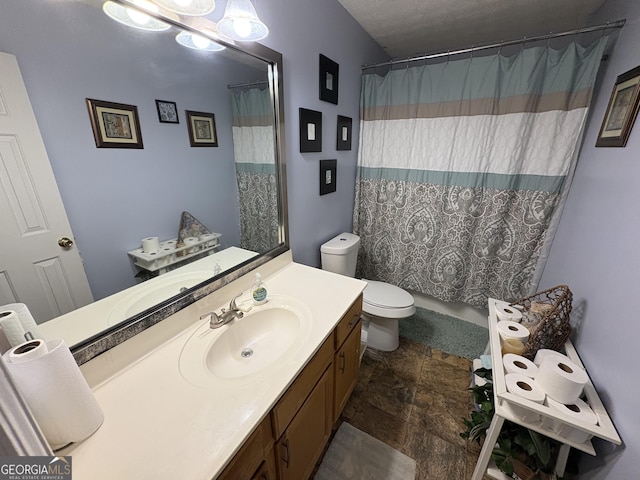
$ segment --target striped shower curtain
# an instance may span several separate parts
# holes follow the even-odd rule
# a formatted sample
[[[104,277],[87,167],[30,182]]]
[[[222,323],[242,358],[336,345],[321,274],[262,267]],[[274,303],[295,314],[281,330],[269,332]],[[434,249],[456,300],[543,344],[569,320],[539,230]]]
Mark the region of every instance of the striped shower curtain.
[[[360,138],[353,231],[362,237],[358,265],[361,277],[382,280],[447,301],[460,301],[485,309],[488,297],[514,300],[534,292],[574,168],[595,80],[607,38],[603,38],[586,48],[574,43],[559,51],[546,47],[524,49],[512,57],[495,55],[390,71],[385,75],[369,74],[362,77]]]
[[[237,182],[239,195],[241,239],[240,247],[263,254],[279,244],[278,204],[277,200],[278,190],[276,175],[274,140],[274,115],[273,104],[269,89],[264,86],[231,90],[233,122],[232,130]]]

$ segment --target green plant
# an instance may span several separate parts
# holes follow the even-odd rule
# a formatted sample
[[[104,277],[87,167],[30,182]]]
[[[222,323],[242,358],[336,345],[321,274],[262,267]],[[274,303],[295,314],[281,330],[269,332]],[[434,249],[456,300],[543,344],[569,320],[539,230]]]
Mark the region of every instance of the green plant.
[[[504,473],[511,476],[516,472],[520,478],[525,478],[523,472],[529,472],[533,475],[526,478],[535,478],[533,474],[552,473],[560,446],[558,442],[519,425],[506,421],[502,428],[492,453],[492,459],[500,470]],[[466,430],[460,434],[462,438],[476,441],[480,444],[486,437],[486,433],[495,412],[491,370],[482,368],[474,371],[476,375],[488,381],[483,385],[476,385],[470,388],[474,402],[479,408],[471,412],[469,419],[462,418]]]

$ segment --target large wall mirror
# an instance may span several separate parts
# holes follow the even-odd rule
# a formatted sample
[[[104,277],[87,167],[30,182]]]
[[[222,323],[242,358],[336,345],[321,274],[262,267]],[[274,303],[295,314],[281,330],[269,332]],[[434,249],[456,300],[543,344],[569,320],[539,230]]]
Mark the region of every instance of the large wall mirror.
[[[25,302],[38,323],[49,335],[58,333],[76,350],[148,317],[180,308],[288,249],[284,165],[281,55],[259,44],[228,45],[218,52],[185,48],[174,40],[181,27],[197,32],[197,25],[177,18],[165,32],[151,32],[133,29],[115,22],[103,13],[101,0],[24,0],[3,5],[0,20],[0,50],[1,54],[0,113],[25,113],[31,103],[33,125],[16,133],[11,124],[0,123],[0,210],[3,220],[0,277],[0,305]],[[125,130],[137,122],[141,138],[132,140],[135,145],[97,146],[93,123],[107,122],[98,133],[104,136],[107,128],[119,132],[118,115],[127,116]],[[108,116],[92,113],[88,99],[106,102]],[[47,191],[52,182],[59,192],[62,207],[57,210]],[[70,231],[56,231],[59,216],[70,225]],[[42,163],[42,154],[53,175],[48,178]],[[75,266],[65,262],[78,259]]]

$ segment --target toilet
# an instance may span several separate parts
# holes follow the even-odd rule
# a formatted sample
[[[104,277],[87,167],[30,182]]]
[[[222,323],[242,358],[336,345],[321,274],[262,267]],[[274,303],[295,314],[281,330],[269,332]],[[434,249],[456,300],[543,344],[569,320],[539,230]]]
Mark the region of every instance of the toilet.
[[[399,347],[399,320],[412,316],[415,312],[414,299],[410,293],[396,286],[384,282],[365,280],[368,284],[363,293],[363,340],[366,334],[366,343],[371,348],[384,351],[392,351]],[[350,233],[343,233],[324,243],[321,247],[321,255],[322,269],[354,278],[355,274],[360,239],[357,235]]]

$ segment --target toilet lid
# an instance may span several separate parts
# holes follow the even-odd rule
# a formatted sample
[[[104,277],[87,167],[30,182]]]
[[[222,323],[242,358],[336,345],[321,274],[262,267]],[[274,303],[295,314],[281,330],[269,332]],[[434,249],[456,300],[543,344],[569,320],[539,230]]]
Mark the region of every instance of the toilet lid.
[[[404,308],[413,306],[414,302],[413,296],[403,289],[393,285],[383,282],[366,280],[367,286],[363,293],[363,298],[364,302],[374,306],[385,308]]]

